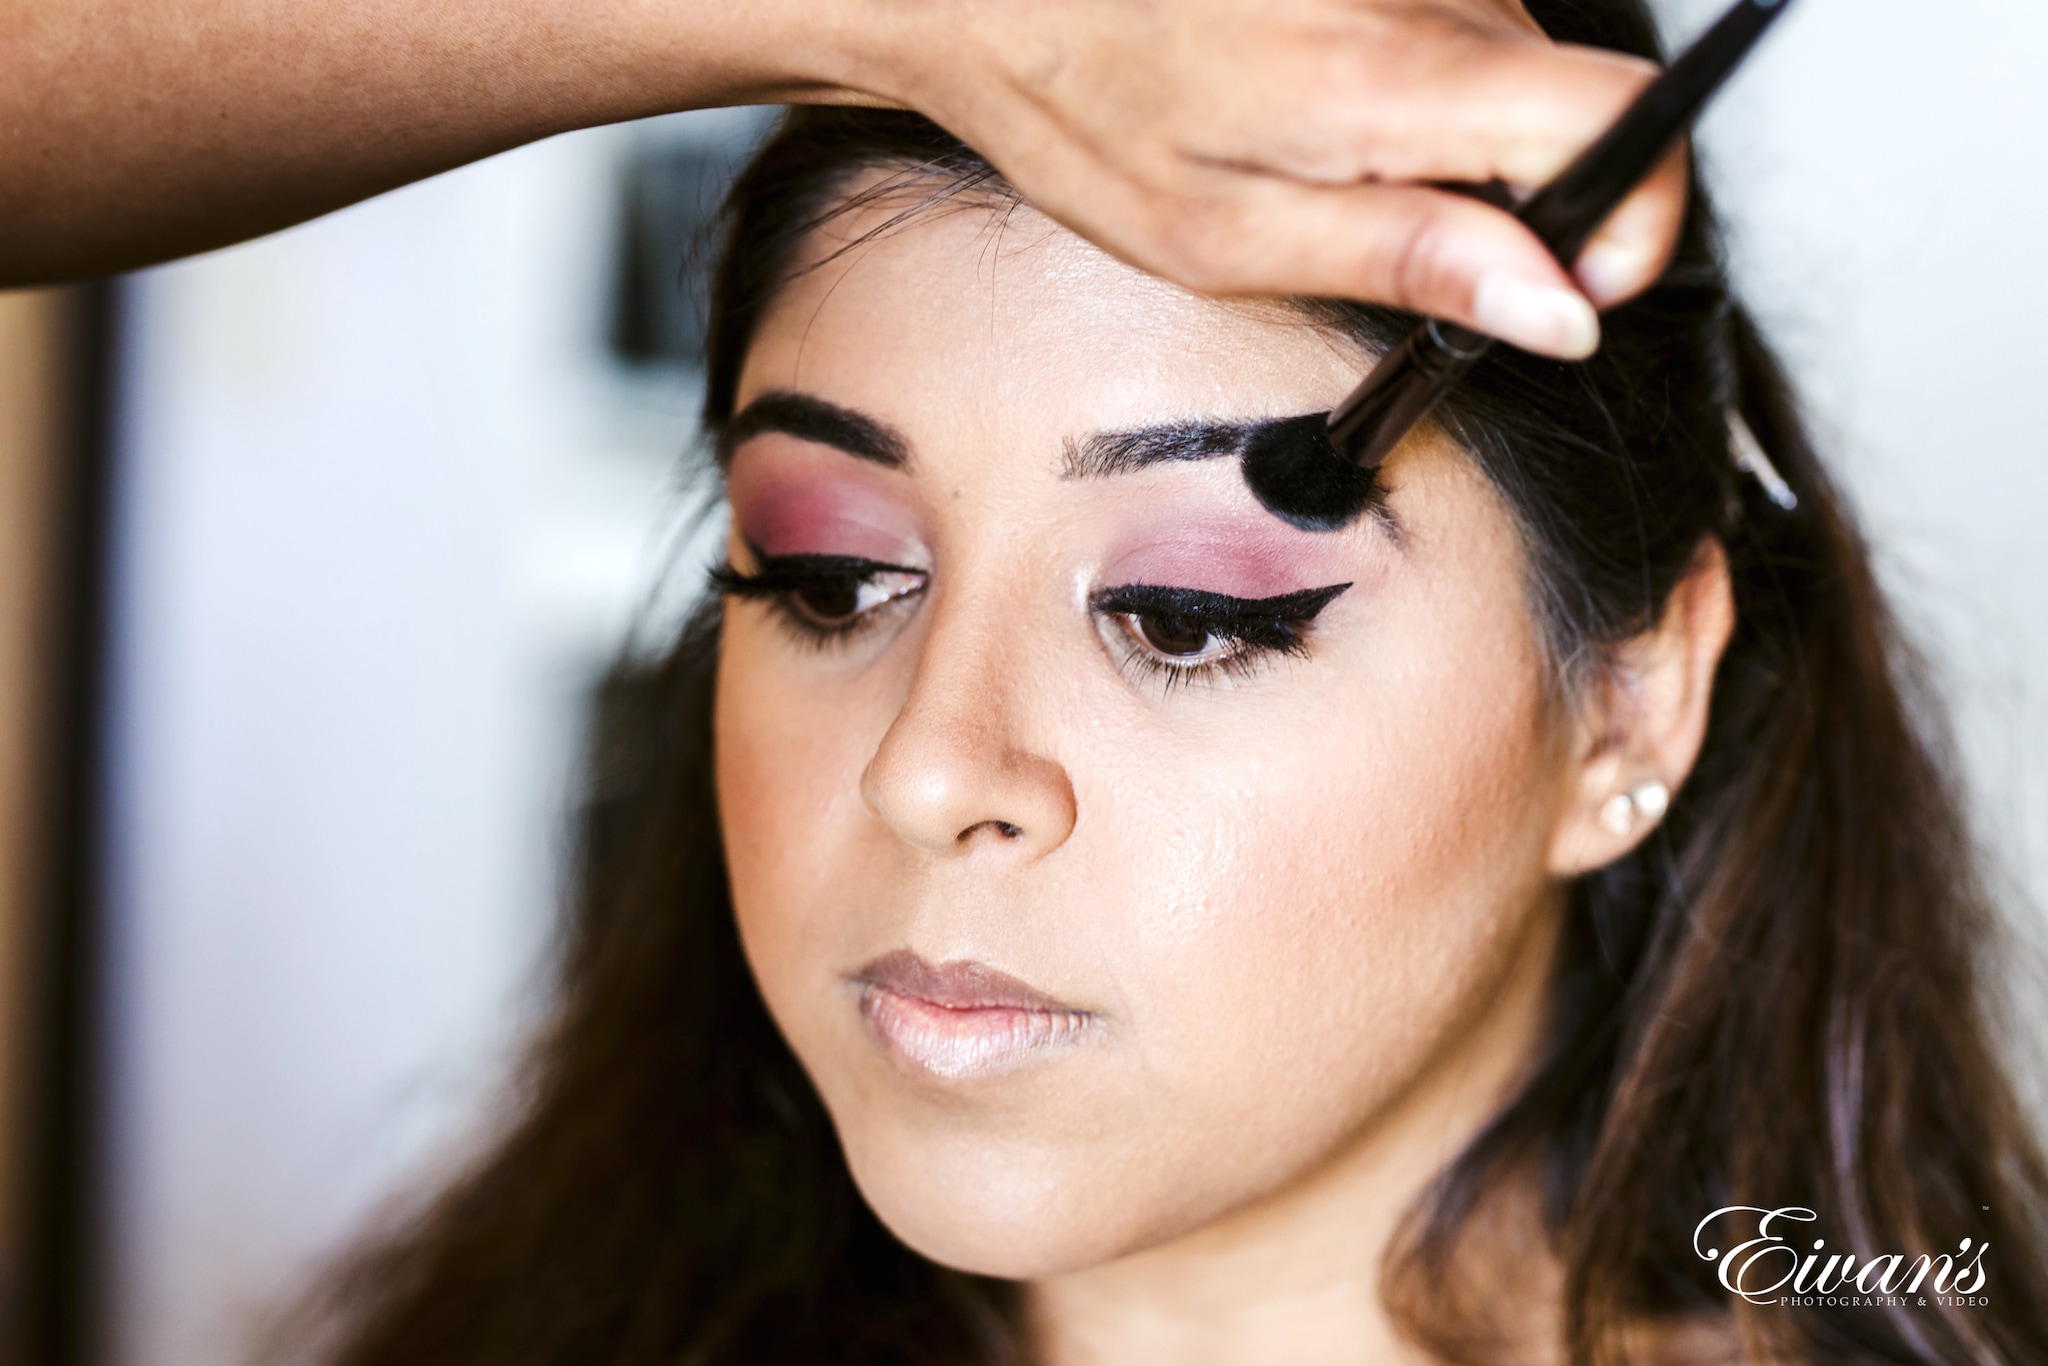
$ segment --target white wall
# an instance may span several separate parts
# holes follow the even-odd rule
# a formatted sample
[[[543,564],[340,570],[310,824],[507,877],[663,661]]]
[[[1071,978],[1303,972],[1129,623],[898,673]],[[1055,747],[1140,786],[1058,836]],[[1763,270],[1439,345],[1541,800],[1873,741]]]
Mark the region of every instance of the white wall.
[[[552,902],[563,785],[580,695],[649,573],[671,457],[688,437],[687,394],[634,388],[606,369],[597,343],[617,131],[555,140],[256,244],[149,274],[138,285],[127,399],[114,783],[117,1330],[126,1366],[230,1361],[246,1324],[322,1246],[477,1119],[525,1013]],[[1748,294],[1797,370],[1900,593],[1957,699],[1985,827],[2014,876],[2048,904],[2048,609],[2048,443],[2036,394],[2048,281],[2035,245],[2048,209],[2048,6],[2029,0],[1803,0],[1710,117],[1702,136]],[[1675,29],[1696,28],[1718,0],[1670,0]]]
[[[541,981],[583,694],[625,631],[681,507],[673,472],[693,435],[694,381],[681,373],[636,381],[610,364],[601,343],[611,285],[616,159],[638,130],[602,130],[531,147],[260,242],[148,273],[134,282],[122,422],[112,756],[113,1225],[117,1360],[135,1366],[208,1366],[236,1359],[252,1323],[368,1205],[478,1122]]]
[[[2036,0],[1800,0],[1706,118],[1700,134],[1709,178],[1729,222],[1736,275],[1807,394],[1827,450],[1861,510],[1887,582],[1952,697],[1981,827],[2005,873],[2014,908],[2048,909],[2048,489],[2048,348],[2040,332],[2048,309],[2048,6]],[[1720,0],[1661,0],[1674,34],[1691,35],[1720,8]]]

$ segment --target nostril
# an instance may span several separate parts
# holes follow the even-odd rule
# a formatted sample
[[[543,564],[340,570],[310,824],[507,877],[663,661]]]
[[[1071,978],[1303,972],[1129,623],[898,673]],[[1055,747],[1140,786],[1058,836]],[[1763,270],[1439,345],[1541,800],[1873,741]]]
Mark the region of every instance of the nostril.
[[[929,855],[970,860],[985,856],[1004,862],[1034,858],[1063,845],[1076,820],[1072,785],[1060,762],[1016,744],[1006,729],[1011,719],[981,696],[950,684],[914,698],[900,711],[861,774],[860,789],[864,804],[900,839]]]

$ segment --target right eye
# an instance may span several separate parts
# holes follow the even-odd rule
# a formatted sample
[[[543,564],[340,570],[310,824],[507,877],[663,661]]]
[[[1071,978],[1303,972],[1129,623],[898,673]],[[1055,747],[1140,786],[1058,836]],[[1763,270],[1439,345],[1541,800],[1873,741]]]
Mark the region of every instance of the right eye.
[[[916,571],[879,567],[858,577],[851,574],[824,575],[803,579],[786,590],[787,603],[822,628],[843,630],[862,615],[889,602],[910,595],[923,587],[924,576]]]
[[[750,574],[727,564],[713,571],[713,581],[725,595],[767,601],[793,626],[818,640],[844,636],[860,628],[878,609],[922,591],[927,579],[926,571],[855,557],[820,555],[769,556],[755,552],[761,569]]]

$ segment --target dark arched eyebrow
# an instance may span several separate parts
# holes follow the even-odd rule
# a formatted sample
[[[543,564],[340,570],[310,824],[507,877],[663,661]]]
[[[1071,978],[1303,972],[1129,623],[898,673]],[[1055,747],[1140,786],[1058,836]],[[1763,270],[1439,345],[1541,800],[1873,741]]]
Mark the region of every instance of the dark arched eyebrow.
[[[1132,473],[1157,464],[1242,456],[1250,442],[1263,438],[1322,439],[1324,414],[1233,422],[1181,421],[1122,431],[1102,432],[1066,440],[1062,479],[1084,479]],[[718,440],[718,463],[727,466],[740,445],[756,436],[774,431],[826,445],[861,459],[900,471],[910,463],[910,444],[903,435],[873,417],[800,392],[777,390],[758,396],[727,423]]]
[[[718,439],[717,455],[720,465],[725,467],[741,444],[757,435],[778,432],[837,448],[851,456],[899,470],[909,462],[909,444],[900,433],[873,418],[808,395],[791,391],[771,391],[753,400],[726,424]]]
[[[1161,463],[1203,461],[1220,458],[1242,458],[1255,442],[1266,457],[1282,451],[1293,468],[1302,468],[1301,461],[1331,457],[1326,412],[1237,422],[1209,421],[1181,421],[1117,432],[1103,432],[1066,440],[1062,479],[1102,478],[1135,472]],[[1405,540],[1405,529],[1387,502],[1383,487],[1373,480],[1364,505],[1373,523],[1383,529],[1398,548]]]
[[[1067,441],[1061,477],[1068,479],[1106,477],[1135,472],[1160,463],[1196,461],[1241,456],[1254,437],[1302,426],[1307,419],[1293,417],[1239,422],[1183,421],[1118,432],[1101,432]]]

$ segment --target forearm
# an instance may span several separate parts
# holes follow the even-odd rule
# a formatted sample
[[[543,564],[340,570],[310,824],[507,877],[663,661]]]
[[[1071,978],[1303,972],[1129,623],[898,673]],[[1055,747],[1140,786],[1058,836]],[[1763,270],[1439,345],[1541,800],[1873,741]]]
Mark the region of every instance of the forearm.
[[[736,103],[860,97],[868,0],[184,0],[0,0],[0,287],[131,268],[274,230],[483,156],[568,129],[678,109]]]
[[[1662,270],[1684,212],[1686,167],[1676,156],[1626,203],[1578,260],[1578,282],[1511,216],[1432,182],[1544,183],[1608,125],[1651,77],[1647,60],[1548,43],[1516,0],[341,0],[0,0],[0,287],[135,267],[261,234],[533,139],[587,125],[688,108],[751,102],[854,100],[914,107],[978,149],[1032,202],[1112,254],[1202,293],[1354,297],[1449,319],[1548,355],[1585,356],[1598,340],[1595,312],[1642,289]]]

